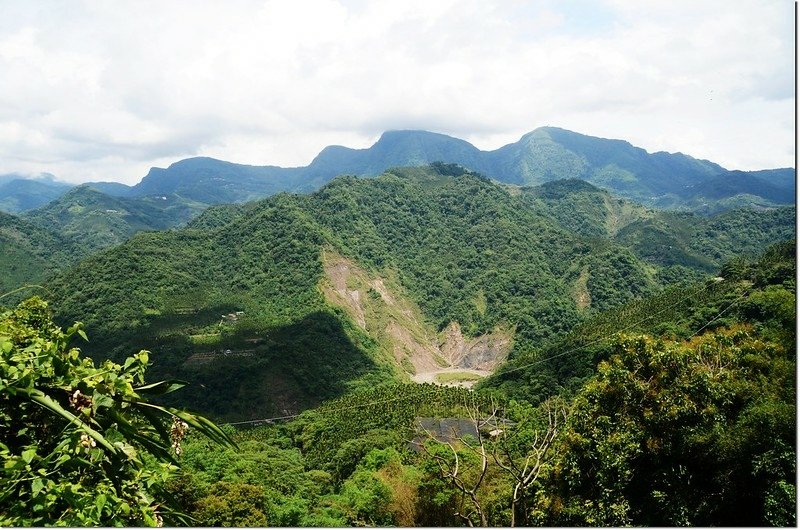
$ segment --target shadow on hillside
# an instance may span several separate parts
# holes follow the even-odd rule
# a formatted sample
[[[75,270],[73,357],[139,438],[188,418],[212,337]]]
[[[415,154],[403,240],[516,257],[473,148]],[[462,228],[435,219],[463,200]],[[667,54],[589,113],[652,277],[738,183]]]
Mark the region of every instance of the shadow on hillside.
[[[340,319],[333,314],[319,310],[287,326],[257,330],[250,329],[227,338],[214,348],[191,345],[186,333],[173,332],[167,335],[138,334],[139,339],[128,338],[127,356],[135,349],[150,349],[152,366],[147,371],[148,382],[174,377],[189,382],[188,386],[160,400],[162,404],[183,407],[206,415],[219,422],[259,419],[294,414],[317,405],[322,401],[340,396],[348,390],[392,377],[387,369],[379,366],[347,334]],[[197,354],[204,350],[214,350],[213,354]]]

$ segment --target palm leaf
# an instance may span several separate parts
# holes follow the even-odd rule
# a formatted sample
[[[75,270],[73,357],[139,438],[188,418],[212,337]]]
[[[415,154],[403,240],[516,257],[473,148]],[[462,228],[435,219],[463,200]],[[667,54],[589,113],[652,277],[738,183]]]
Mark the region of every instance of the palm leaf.
[[[170,393],[184,387],[188,384],[186,381],[178,380],[172,379],[174,380],[166,380],[137,387],[133,389],[137,394],[146,395],[158,396]]]
[[[40,390],[36,389],[16,389],[16,391],[28,396],[31,400],[48,410],[63,417],[93,438],[96,442],[100,444],[114,455],[118,453],[117,449],[103,437],[103,435],[90,427],[79,418],[64,408],[56,401]]]

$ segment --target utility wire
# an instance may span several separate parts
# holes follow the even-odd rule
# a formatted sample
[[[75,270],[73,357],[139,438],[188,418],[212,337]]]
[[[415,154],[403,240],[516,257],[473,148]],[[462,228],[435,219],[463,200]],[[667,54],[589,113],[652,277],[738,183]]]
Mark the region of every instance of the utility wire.
[[[615,335],[638,325],[684,302],[690,298],[716,284],[708,284],[672,305],[637,322],[601,338],[574,349],[543,359],[505,371],[503,374],[509,373],[554,359],[584,349],[589,346],[611,338]],[[375,405],[395,402],[407,399],[407,397],[399,397],[333,409],[324,412],[336,413]],[[227,423],[223,425],[251,425],[298,418],[302,414],[293,414],[284,416]],[[691,339],[719,318],[743,298],[748,295],[750,291],[746,291],[732,302],[722,311],[689,336],[686,340]],[[415,397],[423,397],[438,393],[438,389],[432,392],[423,394]]]
[[[632,329],[649,320],[683,303],[687,300],[696,296],[703,291],[715,285],[716,284],[709,283],[686,297],[671,305],[659,311],[648,316],[643,319],[628,326],[613,332],[608,335],[566,351],[543,359],[541,359],[500,372],[498,375],[503,375],[510,373],[543,363],[556,358],[572,353],[578,352],[591,346],[605,341],[617,334]],[[706,326],[711,323],[710,321]]]
[[[43,290],[47,292],[52,295],[52,292],[48,289],[40,285],[34,284],[27,284],[18,288],[6,293],[0,295],[0,299],[20,291],[31,288],[38,288]]]

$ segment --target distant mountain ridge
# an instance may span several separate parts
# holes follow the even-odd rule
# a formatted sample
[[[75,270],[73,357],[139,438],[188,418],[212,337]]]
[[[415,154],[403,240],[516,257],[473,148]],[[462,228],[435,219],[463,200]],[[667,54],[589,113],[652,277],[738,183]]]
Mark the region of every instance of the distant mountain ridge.
[[[386,131],[370,148],[358,149],[335,145],[324,148],[307,166],[290,168],[238,164],[205,157],[196,157],[178,161],[165,168],[152,168],[139,183],[131,187],[109,183],[93,183],[93,188],[120,197],[135,197],[176,195],[205,204],[239,203],[259,199],[281,192],[308,192],[316,190],[338,175],[375,176],[393,167],[423,166],[434,162],[455,163],[503,183],[532,186],[563,179],[581,179],[621,197],[654,207],[695,209],[709,213],[739,206],[773,206],[793,203],[795,194],[795,170],[791,168],[746,172],[729,170],[715,163],[680,153],[648,152],[623,140],[598,138],[555,127],[541,127],[522,136],[520,140],[494,150],[483,151],[464,140],[437,133],[419,130]],[[0,191],[0,210],[5,199]]]
[[[587,181],[616,195],[656,207],[679,207],[699,203],[697,197],[718,200],[741,195],[763,198],[761,206],[793,203],[794,187],[793,169],[769,170],[757,172],[732,172],[717,164],[680,153],[648,152],[625,141],[593,137],[554,127],[541,127],[523,136],[519,141],[491,151],[482,151],[466,141],[441,134],[418,130],[386,131],[370,148],[356,149],[340,146],[327,146],[306,167],[248,166],[206,158],[195,158],[180,161],[165,169],[155,168],[129,192],[134,196],[157,193],[176,193],[202,201],[225,202],[241,202],[270,195],[280,191],[302,192],[316,190],[337,175],[375,176],[392,167],[420,166],[435,162],[455,163],[504,183],[529,186],[569,178]]]
[[[50,179],[36,179],[26,178],[20,175],[2,175],[0,179],[0,211],[11,213],[16,213],[39,207],[59,197],[71,189],[72,185]]]

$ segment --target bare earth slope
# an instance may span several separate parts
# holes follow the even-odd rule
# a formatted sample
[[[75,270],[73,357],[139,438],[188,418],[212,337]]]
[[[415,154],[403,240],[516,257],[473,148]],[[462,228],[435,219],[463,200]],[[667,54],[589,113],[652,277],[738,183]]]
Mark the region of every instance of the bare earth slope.
[[[395,279],[377,277],[329,248],[323,254],[324,277],[319,287],[328,302],[344,309],[352,319],[376,340],[385,354],[405,376],[416,382],[439,382],[452,385],[470,386],[478,379],[488,375],[505,360],[513,344],[513,331],[498,326],[490,333],[475,337],[464,337],[458,322],[452,322],[439,333],[423,319],[420,309],[404,295],[402,288]]]

